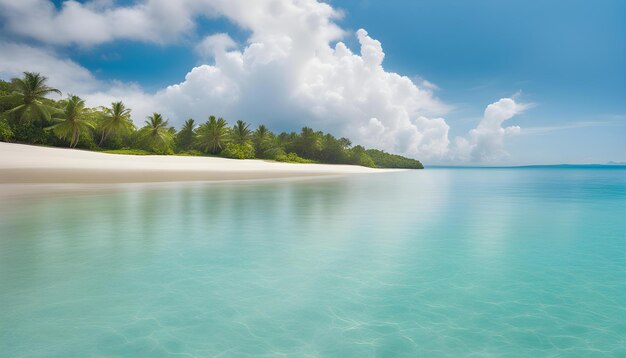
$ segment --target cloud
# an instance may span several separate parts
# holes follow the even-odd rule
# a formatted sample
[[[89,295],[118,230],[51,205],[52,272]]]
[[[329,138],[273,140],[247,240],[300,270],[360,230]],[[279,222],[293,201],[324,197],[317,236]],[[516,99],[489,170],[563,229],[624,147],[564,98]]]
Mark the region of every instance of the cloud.
[[[39,72],[47,76],[52,84],[60,89],[73,93],[87,93],[94,91],[103,85],[94,77],[90,71],[69,59],[65,59],[61,58],[53,51],[17,43],[0,41],[0,77],[7,79],[20,76],[24,71]]]
[[[465,138],[457,138],[452,148],[448,137],[449,127],[443,117],[452,108],[434,96],[436,86],[419,77],[413,79],[387,70],[383,67],[385,56],[382,44],[362,28],[351,35],[334,23],[343,14],[327,4],[312,0],[213,0],[191,1],[144,0],[128,6],[116,6],[113,1],[65,2],[59,10],[48,1],[38,0],[11,1],[0,0],[0,12],[6,21],[5,30],[17,36],[25,36],[49,44],[39,47],[7,42],[0,46],[14,46],[0,53],[0,74],[13,76],[24,70],[41,72],[50,77],[51,84],[86,97],[89,105],[107,105],[114,100],[123,99],[133,110],[133,118],[138,125],[152,112],[162,112],[176,126],[191,117],[203,122],[210,113],[232,120],[243,119],[255,125],[264,123],[278,130],[297,130],[306,125],[352,139],[354,143],[428,160],[490,160],[502,156],[504,135],[515,131],[515,127],[501,128],[502,122],[524,109],[510,98],[512,105],[504,99],[487,107],[483,121]],[[205,37],[193,47],[202,63],[189,71],[181,82],[151,93],[134,84],[99,81],[86,69],[70,60],[61,58],[54,50],[55,46],[72,44],[93,45],[121,38],[147,42],[168,42],[193,32],[197,18],[222,16],[250,33],[245,43],[237,43],[226,33],[217,33]],[[342,40],[348,36],[356,36],[359,47],[353,52]]]
[[[512,98],[503,98],[498,101],[487,106],[485,110],[484,115],[478,126],[470,131],[467,138],[459,137],[455,140],[457,158],[463,161],[480,162],[495,162],[507,156],[504,146],[504,139],[506,136],[520,133],[520,127],[516,126],[502,127],[503,122],[522,112],[528,108],[529,104],[518,103]]]
[[[52,2],[44,0],[0,0],[0,15],[3,19],[5,29],[16,35],[27,37],[49,44],[64,45],[68,44],[91,45],[99,44],[119,39],[129,39],[160,43],[175,40],[178,36],[194,29],[194,13],[201,8],[192,1],[185,1],[151,0],[141,1],[134,5],[117,7],[113,1],[89,1],[85,3],[70,0],[63,2],[59,11]],[[204,11],[205,14],[210,15],[210,11]]]
[[[206,36],[200,43],[195,46],[195,52],[204,60],[224,55],[226,51],[235,48],[237,44],[228,34],[222,33]]]
[[[131,5],[119,6],[113,0],[95,0],[83,2],[72,0],[63,1],[59,9],[49,0],[0,0],[0,17],[3,21],[5,31],[49,44],[62,45],[76,44],[83,45],[96,45],[120,39],[126,39],[158,43],[166,43],[178,40],[183,36],[192,33],[196,28],[196,20],[201,17],[210,19],[220,16],[228,18],[243,28],[257,29],[257,35],[263,36],[274,33],[289,34],[295,41],[314,28],[320,29],[319,38],[330,40],[343,32],[330,20],[340,17],[341,13],[328,5],[314,0],[258,0],[253,2],[240,0],[140,0]]]

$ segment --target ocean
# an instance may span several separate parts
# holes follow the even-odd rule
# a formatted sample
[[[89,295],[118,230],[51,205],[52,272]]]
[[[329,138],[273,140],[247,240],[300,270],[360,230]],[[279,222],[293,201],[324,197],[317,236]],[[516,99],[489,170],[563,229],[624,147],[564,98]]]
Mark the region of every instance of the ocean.
[[[549,356],[626,357],[626,170],[617,168],[530,168],[444,168],[308,180],[225,183],[179,183],[155,186],[132,185],[104,191],[3,200],[0,206],[0,357],[420,357],[545,357]]]

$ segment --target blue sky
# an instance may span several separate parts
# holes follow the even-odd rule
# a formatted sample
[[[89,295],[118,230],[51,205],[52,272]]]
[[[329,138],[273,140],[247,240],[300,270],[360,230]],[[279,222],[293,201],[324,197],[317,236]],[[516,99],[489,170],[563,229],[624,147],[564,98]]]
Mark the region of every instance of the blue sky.
[[[246,93],[264,88],[250,79],[229,75],[225,82],[235,87],[236,104],[221,107],[228,97],[210,98],[205,101],[224,115],[243,117],[254,124],[263,121],[276,130],[297,130],[306,118],[313,127],[352,137],[355,141],[389,150],[421,158],[427,163],[486,164],[576,163],[626,161],[626,3],[622,1],[453,1],[449,0],[411,1],[335,0],[327,2],[343,16],[329,15],[312,5],[305,10],[330,21],[345,32],[341,36],[308,34],[296,38],[292,33],[299,30],[297,22],[267,35],[262,27],[270,27],[282,18],[250,17],[257,5],[216,10],[225,16],[213,14],[211,0],[206,0],[209,10],[190,7],[178,23],[166,24],[173,29],[156,34],[128,29],[112,32],[105,37],[81,35],[80,25],[67,29],[53,22],[42,32],[23,30],[12,24],[20,10],[8,0],[1,0],[2,40],[23,50],[28,48],[60,61],[68,61],[84,70],[84,79],[54,78],[57,82],[105,101],[122,91],[119,87],[134,86],[133,101],[141,114],[141,98],[156,101],[152,96],[170,85],[195,82],[186,77],[194,67],[205,65],[219,67],[213,57],[199,55],[199,45],[207,36],[225,32],[242,54],[254,40],[269,47],[278,35],[306,41],[322,41],[332,48],[341,40],[357,56],[365,42],[379,40],[385,55],[382,65],[381,80],[390,73],[408,76],[418,88],[431,92],[418,106],[390,99],[379,108],[352,102],[338,108],[334,102],[317,103],[313,94],[284,105],[304,83],[285,84],[275,78],[313,70],[299,67],[281,72],[280,62],[260,72],[275,75],[264,81],[275,93],[259,100]],[[471,134],[472,129],[482,128],[485,108],[502,98],[512,98],[519,106],[482,136]],[[168,93],[165,100],[156,100],[175,125],[187,115],[175,93]],[[136,0],[100,5],[83,1],[79,8],[104,18],[109,10],[137,6]],[[39,24],[62,13],[67,5],[55,0],[55,7],[35,21]],[[379,92],[373,88],[357,95],[374,99],[403,93]],[[0,78],[9,78],[17,72],[17,67],[0,63]],[[472,153],[463,156],[455,141],[457,137],[468,142]],[[443,127],[449,128],[445,139],[421,135],[434,131],[440,134]],[[496,133],[507,126],[518,126],[522,129],[502,136]],[[357,38],[355,32],[363,27],[367,32],[368,38]],[[407,118],[400,117],[390,108],[402,108]],[[330,28],[326,24],[310,31],[322,33]],[[16,57],[6,59],[6,63],[25,62]],[[203,112],[190,110],[189,116],[199,117]],[[396,83],[383,83],[394,92]],[[350,78],[338,80],[343,84],[355,82]],[[34,63],[32,67],[46,69],[44,64]],[[422,84],[422,79],[434,84],[437,88]],[[291,0],[276,0],[291,6]],[[185,28],[186,22],[193,22],[192,28]],[[85,35],[92,29],[85,23]],[[211,88],[222,85],[210,81]]]
[[[385,62],[387,68],[408,75],[422,76],[440,87],[438,95],[455,104],[458,110],[448,116],[452,129],[467,130],[481,116],[485,103],[522,91],[524,98],[536,104],[531,110],[514,119],[518,124],[530,127],[571,127],[516,139],[510,149],[521,162],[543,162],[545,154],[554,162],[601,162],[606,158],[617,161],[626,158],[626,1],[500,1],[496,0],[464,1],[445,0],[435,1],[367,1],[334,0],[333,4],[347,10],[343,24],[350,28],[365,27],[369,33],[383,43],[387,55]],[[599,122],[596,127],[586,122]]]

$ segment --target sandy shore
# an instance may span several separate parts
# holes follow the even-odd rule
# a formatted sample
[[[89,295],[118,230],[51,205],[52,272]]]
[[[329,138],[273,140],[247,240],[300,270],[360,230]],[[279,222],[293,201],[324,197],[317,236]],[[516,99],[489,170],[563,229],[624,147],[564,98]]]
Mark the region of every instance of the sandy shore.
[[[60,148],[52,148],[0,142],[0,185],[11,186],[26,184],[100,184],[205,181],[251,180],[313,177],[386,172],[390,170],[374,169],[349,165],[303,164],[282,163],[259,160],[239,160],[211,157],[159,156],[140,156],[111,154]]]

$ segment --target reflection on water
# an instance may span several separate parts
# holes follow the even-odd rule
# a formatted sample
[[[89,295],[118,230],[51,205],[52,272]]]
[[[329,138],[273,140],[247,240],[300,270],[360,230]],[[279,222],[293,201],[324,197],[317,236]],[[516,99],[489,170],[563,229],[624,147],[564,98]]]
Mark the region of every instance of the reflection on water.
[[[440,169],[313,181],[245,184],[175,184],[162,188],[131,188],[105,194],[67,196],[6,202],[0,209],[0,357],[31,357],[111,356],[116,357],[293,355],[298,356],[460,356],[472,353],[478,356],[623,355],[626,326],[622,323],[626,302],[626,234],[626,170],[458,170]]]

